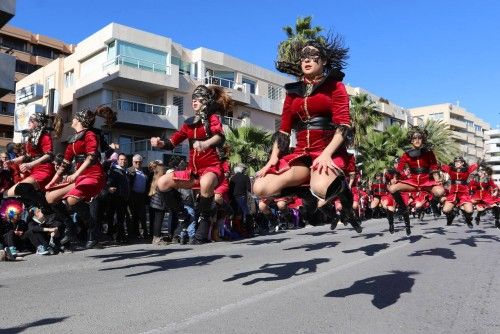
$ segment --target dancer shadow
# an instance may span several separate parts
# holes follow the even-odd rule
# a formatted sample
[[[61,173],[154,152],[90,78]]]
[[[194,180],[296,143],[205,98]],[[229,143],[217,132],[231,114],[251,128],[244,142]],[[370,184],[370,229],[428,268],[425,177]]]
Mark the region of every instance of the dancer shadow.
[[[453,250],[446,248],[434,248],[432,249],[416,251],[413,254],[407,255],[411,257],[416,256],[430,255],[431,256],[440,256],[446,259],[456,259],[455,253]]]
[[[295,262],[285,263],[266,264],[260,267],[259,269],[242,273],[236,274],[229,278],[222,280],[225,282],[229,282],[248,277],[252,275],[266,274],[271,276],[263,277],[258,277],[242,283],[242,285],[250,285],[262,281],[264,282],[269,281],[285,280],[293,277],[315,272],[316,272],[318,264],[329,262],[329,259],[325,258],[317,258],[312,260]]]
[[[317,232],[310,232],[298,234],[296,235],[301,235],[316,236],[320,236],[329,234],[332,235],[337,233],[337,231],[319,231]]]
[[[173,259],[168,259],[159,261],[126,265],[117,267],[100,269],[99,271],[106,271],[122,269],[128,269],[142,267],[156,267],[153,269],[142,272],[131,274],[126,275],[125,277],[132,277],[155,273],[165,271],[190,267],[197,266],[205,266],[215,261],[226,257],[233,258],[242,258],[241,255],[215,255],[211,256],[199,256],[187,258]]]
[[[245,244],[257,246],[259,245],[275,243],[278,244],[286,240],[290,240],[290,238],[277,238],[275,239],[266,239],[252,240],[248,240],[240,242],[236,242],[235,244]]]
[[[353,238],[358,238],[371,239],[377,237],[384,236],[384,233],[366,233],[368,234],[357,235],[350,237]]]
[[[391,271],[389,274],[371,277],[354,282],[352,286],[344,289],[334,290],[325,295],[325,297],[345,297],[358,294],[366,294],[373,295],[372,304],[379,309],[382,309],[396,303],[400,297],[402,293],[410,293],[415,281],[411,276],[419,274],[419,272],[411,271]]]
[[[70,317],[66,316],[64,317],[56,317],[43,319],[28,323],[14,327],[6,328],[0,328],[0,334],[12,334],[19,333],[23,332],[28,329],[32,329],[34,327],[38,327],[42,326],[49,325],[61,322]]]
[[[374,244],[366,246],[361,247],[356,249],[346,250],[343,251],[343,253],[353,253],[361,251],[365,253],[366,255],[371,256],[372,256],[382,250],[389,248],[390,245],[387,243],[384,243],[380,244]]]
[[[185,248],[181,249],[166,249],[148,250],[144,249],[131,251],[127,252],[108,254],[94,255],[88,257],[98,259],[103,259],[102,263],[119,261],[123,260],[138,259],[158,257],[164,256],[172,253],[181,252],[192,250],[192,248]]]
[[[309,251],[318,250],[325,248],[333,248],[339,244],[341,243],[339,242],[322,242],[324,243],[310,244],[302,245],[302,246],[287,248],[283,250],[288,250],[305,249],[305,251]]]
[[[424,238],[427,239],[429,239],[428,238],[422,235],[412,235],[410,236],[402,237],[399,239],[393,241],[395,242],[408,241],[411,243],[415,243],[419,241]]]
[[[482,234],[486,234],[487,232],[483,230],[468,230],[464,233],[471,233]]]
[[[423,233],[425,234],[434,234],[445,235],[448,233],[455,233],[457,232],[447,230],[446,228],[442,227],[435,227],[431,228],[427,228],[421,229],[426,231],[428,231]]]
[[[451,239],[450,238],[447,240],[457,240],[456,242],[449,244],[452,245],[466,245],[472,247],[477,247],[479,242],[483,242],[488,243],[495,241],[500,242],[500,238],[496,236],[492,235],[473,235],[469,237],[461,239],[457,238]]]

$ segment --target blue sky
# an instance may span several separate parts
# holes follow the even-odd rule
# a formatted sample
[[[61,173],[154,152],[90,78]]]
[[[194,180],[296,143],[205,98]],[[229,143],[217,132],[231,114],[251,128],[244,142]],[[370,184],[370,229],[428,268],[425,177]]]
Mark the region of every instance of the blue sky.
[[[441,103],[456,103],[488,122],[494,127],[500,123],[500,103],[494,99],[500,92],[500,0],[420,0],[416,1],[394,0],[318,0],[314,1],[274,0],[233,1],[211,0],[200,1],[190,0],[179,1],[157,0],[88,0],[84,1],[62,0],[17,0],[16,16],[10,21],[12,25],[75,44],[112,21],[168,37],[188,48],[205,47],[220,51],[269,69],[274,69],[277,45],[285,36],[281,28],[286,25],[293,25],[298,16],[313,16],[313,24],[341,33],[351,52],[344,83],[364,88],[405,108]]]

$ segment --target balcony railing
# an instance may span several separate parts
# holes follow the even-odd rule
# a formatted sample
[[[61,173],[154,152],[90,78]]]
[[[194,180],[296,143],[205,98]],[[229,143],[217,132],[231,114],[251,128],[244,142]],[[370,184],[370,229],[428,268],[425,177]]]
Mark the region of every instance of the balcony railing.
[[[203,79],[203,80],[205,84],[209,84],[216,85],[232,89],[235,89],[235,82],[231,80],[213,76],[208,76]],[[236,83],[237,87],[239,86]],[[245,86],[243,85],[242,85],[243,87]]]
[[[154,148],[151,146],[150,139],[144,139],[129,143],[120,145],[120,151],[126,154],[137,154],[146,155],[152,152],[164,154],[165,150],[157,148]],[[175,154],[188,155],[189,149],[187,142],[177,146],[171,151]]]
[[[149,61],[128,56],[119,55],[107,61],[103,64],[103,68],[105,69],[111,66],[118,65],[123,65],[140,69],[149,71],[162,73],[166,74],[170,74],[170,66],[165,64],[157,63]]]
[[[148,113],[156,115],[163,115],[168,116],[171,111],[170,106],[150,104],[122,99],[118,99],[114,101],[114,105],[117,109],[122,111],[139,112]]]
[[[222,116],[222,124],[224,124],[230,127],[231,128],[236,128],[241,126],[242,124],[242,120],[237,118],[229,117],[224,116],[223,118]]]

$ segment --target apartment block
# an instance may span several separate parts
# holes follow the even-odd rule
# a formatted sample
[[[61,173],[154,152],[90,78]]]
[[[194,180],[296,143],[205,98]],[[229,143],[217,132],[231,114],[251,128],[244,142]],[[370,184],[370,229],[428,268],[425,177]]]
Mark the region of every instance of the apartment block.
[[[7,94],[0,97],[0,148],[4,148],[7,142],[12,141],[14,128],[14,113],[16,100],[14,91],[16,82],[20,80],[59,57],[65,57],[73,52],[74,46],[66,44],[58,40],[11,26],[7,25],[0,29],[0,54],[9,55],[13,68],[9,78],[12,82],[12,87]]]
[[[188,49],[166,37],[135,29],[112,22],[76,45],[74,53],[64,58],[58,58],[19,81],[16,90],[16,131],[26,127],[28,116],[35,111],[58,112],[64,117],[65,125],[62,143],[71,132],[70,123],[75,112],[83,108],[94,108],[102,104],[111,105],[118,114],[118,121],[112,128],[102,128],[108,141],[119,143],[121,152],[130,153],[138,152],[150,160],[159,159],[168,160],[170,153],[150,149],[149,137],[169,135],[175,131],[184,120],[194,114],[191,105],[191,94],[196,86],[202,84],[213,84],[225,87],[232,96],[236,104],[232,113],[223,119],[224,123],[234,128],[245,122],[273,131],[279,123],[285,93],[283,87],[290,79],[277,73],[257,66],[220,52],[201,47],[193,50]],[[173,154],[187,154],[187,145],[176,149]],[[101,127],[103,123],[98,119],[96,126]],[[15,141],[21,140],[16,133]]]
[[[485,142],[488,138],[487,131],[490,130],[490,125],[465,109],[457,105],[448,103],[426,106],[409,109],[414,119],[414,123],[417,124],[428,119],[440,120],[449,126],[452,131],[452,135],[459,146],[461,153],[467,161],[474,162],[481,158],[485,158]]]
[[[486,131],[486,135],[489,139],[485,143],[485,148],[487,155],[486,162],[492,167],[493,171],[493,179],[496,184],[500,187],[500,129],[497,128]]]
[[[0,51],[0,97],[2,97],[10,92],[14,91],[15,85],[14,79],[15,63],[15,58],[8,52],[4,53],[1,49]],[[15,7],[16,3],[15,0],[7,0],[0,2],[0,29],[4,27],[15,14]]]
[[[355,96],[361,94],[367,94],[370,99],[375,103],[380,113],[380,114],[384,116],[383,120],[373,128],[378,131],[384,131],[388,127],[395,124],[399,124],[400,126],[407,127],[412,124],[412,118],[411,114],[407,109],[403,108],[384,98],[376,95],[362,88],[358,87],[353,87],[346,85],[346,89],[349,96]]]

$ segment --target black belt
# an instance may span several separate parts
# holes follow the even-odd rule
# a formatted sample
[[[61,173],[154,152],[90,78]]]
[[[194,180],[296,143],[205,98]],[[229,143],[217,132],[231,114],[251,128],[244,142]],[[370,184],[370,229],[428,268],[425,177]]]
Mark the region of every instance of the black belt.
[[[466,185],[467,183],[467,181],[463,180],[451,180],[451,184],[457,184]]]
[[[297,131],[308,130],[335,130],[336,126],[332,123],[331,119],[327,117],[313,117],[304,122],[303,121],[299,121],[295,126]]]
[[[74,159],[75,163],[82,163],[86,160],[88,155],[84,154],[78,154],[80,155],[75,155]],[[98,162],[98,159],[93,159],[91,163],[91,165],[92,165]]]
[[[430,171],[430,169],[426,168],[410,168],[410,172],[413,174],[428,174]]]

